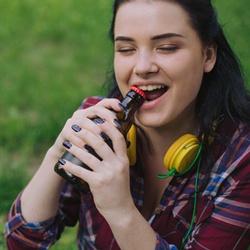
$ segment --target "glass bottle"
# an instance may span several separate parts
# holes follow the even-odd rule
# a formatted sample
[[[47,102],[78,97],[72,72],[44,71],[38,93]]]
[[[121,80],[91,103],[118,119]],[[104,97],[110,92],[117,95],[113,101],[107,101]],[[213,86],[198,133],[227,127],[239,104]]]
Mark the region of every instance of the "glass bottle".
[[[134,118],[134,114],[136,110],[140,107],[146,98],[145,93],[137,87],[133,86],[129,92],[127,93],[120,106],[123,110],[120,112],[116,112],[116,116],[118,120],[121,124],[120,130],[126,140],[126,135],[130,128],[133,122]],[[66,171],[61,167],[59,161],[55,166],[54,170],[57,173],[73,185],[82,192],[86,194],[90,191],[88,183]],[[88,166],[76,158],[75,156],[68,152],[65,152],[61,158],[62,159],[69,161],[77,165],[85,168],[92,171]],[[93,148],[89,147],[87,151],[101,160],[100,156],[95,152]],[[112,149],[112,141],[107,137],[105,141]],[[91,120],[95,123],[100,123],[100,119],[101,118],[97,117]]]

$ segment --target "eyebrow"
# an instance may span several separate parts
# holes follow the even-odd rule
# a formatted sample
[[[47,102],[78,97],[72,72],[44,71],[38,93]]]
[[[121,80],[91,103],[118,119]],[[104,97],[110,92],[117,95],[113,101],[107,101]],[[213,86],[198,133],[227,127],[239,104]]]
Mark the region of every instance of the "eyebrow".
[[[157,35],[151,38],[153,39],[150,40],[158,40],[168,38],[175,37],[179,37],[184,38],[184,36],[180,34],[176,33],[167,33],[163,34]]]
[[[169,38],[176,37],[180,37],[184,38],[184,36],[176,33],[165,33],[163,34],[157,35],[151,38],[151,40],[159,40]],[[129,37],[123,36],[119,36],[117,37],[116,37],[114,41],[126,41],[133,42],[134,40],[134,39]]]

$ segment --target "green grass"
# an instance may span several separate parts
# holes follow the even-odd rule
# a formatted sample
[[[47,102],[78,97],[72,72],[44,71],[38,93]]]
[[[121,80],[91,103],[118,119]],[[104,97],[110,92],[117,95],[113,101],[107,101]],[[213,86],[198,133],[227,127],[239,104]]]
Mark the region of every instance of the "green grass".
[[[0,227],[3,228],[6,215],[13,200],[20,191],[27,183],[31,176],[38,167],[46,150],[53,142],[67,119],[80,104],[83,98],[92,95],[105,93],[102,86],[106,76],[106,70],[110,67],[112,58],[112,47],[107,35],[111,17],[111,0],[74,0],[45,0],[41,1],[23,0],[13,0],[9,1],[0,1],[0,45],[1,49],[0,58],[0,160]],[[248,0],[237,1],[233,0],[215,0],[216,5],[220,14],[219,18],[224,27],[229,40],[245,67],[246,78],[250,80],[250,53],[249,46],[250,36],[249,29],[250,23],[248,5]],[[51,249],[76,249],[75,239],[76,229],[67,229],[56,246]],[[3,236],[0,235],[0,250],[5,249]]]
[[[249,8],[245,7],[249,5],[249,0],[242,0],[238,2],[231,0],[213,0],[216,6],[219,14],[219,20],[222,25],[230,43],[232,47],[235,51],[239,58],[244,69],[245,76],[248,86],[250,86],[250,50],[248,45],[250,40],[250,35],[249,31],[250,23],[250,19],[249,17],[250,13]]]

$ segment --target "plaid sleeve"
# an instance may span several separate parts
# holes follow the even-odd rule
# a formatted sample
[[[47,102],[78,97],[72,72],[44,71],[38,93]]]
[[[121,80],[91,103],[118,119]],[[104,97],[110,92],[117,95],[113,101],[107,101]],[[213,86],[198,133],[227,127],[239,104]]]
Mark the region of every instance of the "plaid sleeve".
[[[80,105],[79,109],[85,109],[87,108],[95,105],[99,102],[105,97],[102,96],[92,96],[94,97],[85,98],[82,102],[81,107]]]
[[[7,242],[8,249],[12,250],[17,249],[48,249],[50,245],[54,243],[56,239],[56,227],[53,226],[54,221],[55,223],[56,218],[51,218],[45,221],[37,223],[27,223],[23,217],[21,211],[21,193],[15,201],[12,206],[10,212],[8,216],[8,222],[6,223],[5,230],[6,244]]]
[[[6,242],[9,250],[24,249],[28,250],[31,249],[49,249],[51,245],[55,243],[59,238],[65,226],[74,226],[77,221],[78,212],[79,208],[79,193],[70,185],[66,183],[63,189],[60,200],[58,214],[54,217],[42,222],[32,223],[26,222],[22,215],[21,206],[21,193],[17,198],[13,204],[10,211],[5,228],[5,232]]]

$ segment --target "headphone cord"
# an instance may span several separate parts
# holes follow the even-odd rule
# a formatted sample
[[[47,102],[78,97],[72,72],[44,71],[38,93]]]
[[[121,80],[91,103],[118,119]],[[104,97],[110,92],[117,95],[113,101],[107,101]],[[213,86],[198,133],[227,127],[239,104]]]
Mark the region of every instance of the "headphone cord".
[[[190,235],[192,230],[193,230],[193,227],[195,220],[197,208],[198,189],[199,176],[199,172],[201,163],[201,157],[199,157],[198,166],[197,165],[196,175],[195,184],[194,201],[194,206],[192,216],[192,218],[189,229],[186,234],[182,241],[182,244],[180,250],[182,250],[187,240]]]

